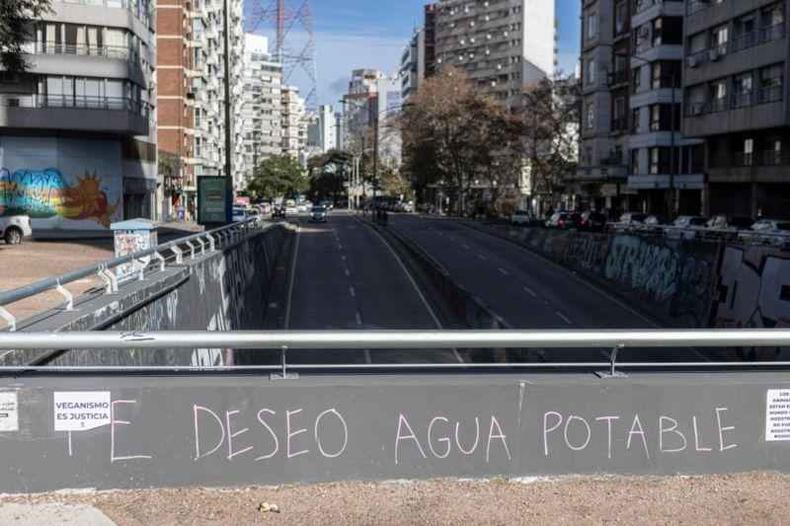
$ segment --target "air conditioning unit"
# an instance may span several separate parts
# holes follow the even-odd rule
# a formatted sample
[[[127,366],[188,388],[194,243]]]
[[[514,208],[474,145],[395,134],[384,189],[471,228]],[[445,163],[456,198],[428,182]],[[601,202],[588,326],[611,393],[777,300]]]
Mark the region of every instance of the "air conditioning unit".
[[[696,68],[698,65],[698,58],[699,57],[691,55],[693,56],[689,56],[687,60],[687,64],[689,68]]]

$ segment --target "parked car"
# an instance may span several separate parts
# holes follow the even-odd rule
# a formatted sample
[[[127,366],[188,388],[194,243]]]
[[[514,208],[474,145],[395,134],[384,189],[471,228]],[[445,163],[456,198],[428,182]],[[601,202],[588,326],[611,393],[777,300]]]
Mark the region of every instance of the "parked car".
[[[232,212],[232,222],[242,222],[248,219],[249,217],[248,211],[244,207],[234,206]]]
[[[646,217],[642,222],[637,228],[640,230],[650,233],[656,233],[662,231],[666,224],[665,219],[659,215],[654,214]]]
[[[785,248],[790,248],[790,220],[768,219],[763,218],[757,221],[752,225],[749,231],[739,233],[739,238],[749,241],[753,243],[757,243]]]
[[[687,216],[683,215],[685,216],[680,216],[675,219],[672,224],[673,227],[685,228],[698,227],[705,227],[709,219],[702,216]]]
[[[754,221],[751,217],[739,216],[730,217],[723,214],[713,216],[706,224],[706,228],[714,230],[725,230],[734,231],[751,229],[750,228],[754,223]]]
[[[764,219],[759,219],[751,226],[751,230],[761,233],[772,234],[785,234],[790,233],[790,220]]]
[[[32,229],[29,215],[13,215],[0,217],[0,237],[5,240],[6,244],[11,245],[21,244],[24,238],[32,236]]]
[[[581,214],[579,227],[583,230],[589,231],[600,232],[604,230],[607,223],[607,219],[606,215],[600,212],[592,211],[586,211]]]
[[[328,222],[328,212],[325,206],[315,206],[311,208],[310,222]]]
[[[575,212],[557,212],[552,215],[546,223],[546,227],[563,230],[566,230],[579,228],[581,220],[581,215]]]
[[[612,230],[619,231],[633,231],[642,227],[648,216],[643,213],[626,212],[621,215],[617,222],[612,223],[609,225]]]
[[[299,208],[295,205],[291,206],[286,206],[285,211],[286,214],[291,216],[296,215],[299,213]]]
[[[529,212],[525,210],[517,210],[510,216],[510,224],[514,225],[528,226],[533,220],[533,216]]]

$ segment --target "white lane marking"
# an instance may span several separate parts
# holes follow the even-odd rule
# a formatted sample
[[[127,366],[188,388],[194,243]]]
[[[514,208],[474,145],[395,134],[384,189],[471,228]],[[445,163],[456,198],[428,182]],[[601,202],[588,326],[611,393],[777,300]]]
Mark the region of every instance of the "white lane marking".
[[[488,259],[484,254],[477,254],[477,256],[479,259],[484,261]]]
[[[351,274],[349,269],[345,267],[344,272],[346,276],[346,277],[350,277]]]
[[[343,245],[340,243],[338,243],[338,250],[342,250],[341,251],[343,250]]]
[[[573,323],[570,319],[561,312],[559,311],[555,311],[555,314],[567,324],[570,325],[574,324]]]
[[[533,298],[537,298],[538,296],[534,290],[527,286],[525,286],[524,289],[524,291],[531,295]]]
[[[356,292],[354,287],[353,286],[349,286],[349,293],[351,297],[356,297]]]
[[[296,233],[296,237],[293,257],[288,293],[288,299],[284,322],[284,329],[289,330],[292,304],[292,298],[295,280],[296,268],[299,250],[301,228],[297,225]]]
[[[341,259],[342,261],[346,261],[347,260],[347,256],[345,255],[341,255]]]
[[[388,250],[399,265],[413,287],[424,306],[429,313],[435,324],[438,329],[444,329],[438,317],[420,289],[413,277],[395,251],[378,231],[374,227],[369,227],[371,230]],[[459,360],[459,362],[464,363],[460,356],[456,352],[456,356]],[[356,219],[361,222],[357,217]]]
[[[366,349],[364,351],[365,359],[367,364],[372,364],[372,358],[370,350]]]
[[[499,267],[498,270],[503,276],[509,276],[510,274],[510,272],[505,269],[501,267]]]
[[[362,317],[360,312],[358,310],[355,314],[356,320],[356,322],[358,326],[362,326]]]
[[[471,247],[467,244],[466,245],[465,243],[461,245],[463,249],[468,250],[470,250]]]

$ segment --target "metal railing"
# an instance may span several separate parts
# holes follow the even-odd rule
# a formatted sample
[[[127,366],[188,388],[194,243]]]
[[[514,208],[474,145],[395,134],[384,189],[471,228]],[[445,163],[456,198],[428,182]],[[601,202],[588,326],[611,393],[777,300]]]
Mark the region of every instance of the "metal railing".
[[[42,109],[102,110],[123,111],[144,117],[149,117],[151,107],[147,102],[124,97],[109,97],[74,95],[64,95],[39,95],[0,98],[0,104],[8,107]]]
[[[237,331],[233,332],[181,331],[147,333],[135,332],[78,332],[0,333],[0,350],[74,349],[111,350],[123,349],[148,350],[192,349],[206,348],[245,350],[260,353],[279,353],[279,365],[225,366],[66,366],[52,365],[40,366],[20,365],[0,367],[0,371],[40,371],[63,372],[94,371],[170,371],[193,372],[268,370],[280,372],[283,378],[288,378],[288,370],[371,369],[460,369],[590,368],[594,369],[605,368],[610,376],[619,376],[618,369],[674,368],[754,368],[758,367],[789,368],[790,361],[745,361],[617,362],[618,354],[626,349],[671,349],[688,348],[691,353],[706,348],[773,348],[790,347],[790,329],[684,330],[580,330],[398,331]],[[312,349],[357,351],[394,349],[418,351],[427,355],[439,349],[543,349],[603,349],[608,351],[608,360],[595,362],[390,363],[372,364],[287,364],[287,351]]]
[[[50,41],[30,41],[23,44],[22,48],[23,52],[31,54],[50,55],[71,55],[89,57],[99,57],[103,58],[138,61],[141,55],[130,46],[101,45],[95,44],[83,44],[73,45],[60,42]]]
[[[56,291],[62,295],[65,301],[65,310],[70,311],[74,309],[74,297],[64,286],[80,279],[97,276],[104,283],[105,293],[109,294],[119,291],[119,276],[114,270],[125,265],[133,267],[133,276],[141,280],[145,279],[146,272],[164,270],[168,264],[182,264],[185,257],[194,258],[240,240],[246,234],[265,230],[272,225],[265,225],[260,218],[253,218],[242,222],[236,223],[206,232],[199,233],[188,236],[125,256],[112,259],[93,265],[85,267],[57,276],[46,278],[20,288],[0,292],[0,315],[7,323],[7,331],[16,332],[17,319],[5,306],[48,291]],[[129,272],[127,276],[122,274],[121,279],[132,277]]]

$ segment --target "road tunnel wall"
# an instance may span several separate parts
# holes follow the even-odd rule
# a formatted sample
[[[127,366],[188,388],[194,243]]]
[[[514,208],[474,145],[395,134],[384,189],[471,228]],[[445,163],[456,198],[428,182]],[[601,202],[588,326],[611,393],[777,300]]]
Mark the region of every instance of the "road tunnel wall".
[[[790,252],[763,246],[746,246],[625,234],[603,234],[535,228],[476,227],[503,236],[579,273],[606,290],[614,293],[633,306],[669,327],[701,328],[706,327],[790,327]]]
[[[33,321],[24,325],[23,331],[73,331],[106,330],[138,332],[178,330],[204,330],[219,331],[256,329],[261,327],[275,266],[292,232],[288,225],[272,225],[264,230],[249,235],[213,252],[184,257],[183,264],[168,266],[164,271],[151,273],[142,281],[132,281],[122,285],[117,293],[109,294],[99,292],[77,299],[74,311],[54,310],[36,317]],[[45,362],[54,365],[106,365],[111,366],[150,365],[187,365],[194,366],[233,365],[232,351],[221,349],[172,350],[159,351],[145,350],[125,350],[17,351],[7,354],[3,359],[5,366]]]

